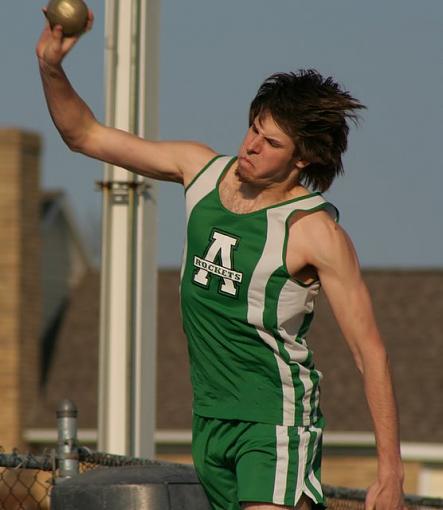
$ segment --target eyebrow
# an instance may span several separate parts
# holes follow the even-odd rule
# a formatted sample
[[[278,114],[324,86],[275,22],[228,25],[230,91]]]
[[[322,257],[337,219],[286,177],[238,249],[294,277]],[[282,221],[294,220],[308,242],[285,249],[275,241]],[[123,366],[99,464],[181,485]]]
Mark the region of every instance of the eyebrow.
[[[265,139],[272,142],[277,144],[281,146],[285,145],[284,144],[281,140],[272,136],[264,136]],[[257,127],[262,127],[262,122],[261,124],[260,119],[255,119],[253,122],[254,127],[258,130]]]

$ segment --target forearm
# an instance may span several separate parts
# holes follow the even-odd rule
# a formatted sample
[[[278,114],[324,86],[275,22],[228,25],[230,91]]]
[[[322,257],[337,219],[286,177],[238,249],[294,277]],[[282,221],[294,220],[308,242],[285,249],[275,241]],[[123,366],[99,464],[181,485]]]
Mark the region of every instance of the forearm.
[[[365,392],[373,422],[378,458],[378,470],[379,478],[396,477],[403,478],[403,469],[400,454],[398,415],[388,358],[382,346],[374,348],[373,346],[370,355],[363,357],[362,363]]]
[[[61,66],[50,66],[40,60],[40,73],[44,92],[49,111],[52,119],[66,144],[73,150],[79,150],[83,140],[91,126],[96,122],[94,115],[90,109],[73,88]]]

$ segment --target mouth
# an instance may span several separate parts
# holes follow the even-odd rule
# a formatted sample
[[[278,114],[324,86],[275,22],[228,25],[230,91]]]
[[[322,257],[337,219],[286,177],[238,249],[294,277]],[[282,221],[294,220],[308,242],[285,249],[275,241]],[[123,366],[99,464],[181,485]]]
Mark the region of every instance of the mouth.
[[[240,181],[240,182],[247,183],[250,181],[251,167],[253,167],[252,163],[248,158],[243,156],[239,156],[238,160],[238,164],[235,172],[237,177]]]
[[[244,156],[240,156],[239,159],[239,163],[245,164],[243,163],[245,163],[251,166],[253,166],[252,162],[246,157]]]

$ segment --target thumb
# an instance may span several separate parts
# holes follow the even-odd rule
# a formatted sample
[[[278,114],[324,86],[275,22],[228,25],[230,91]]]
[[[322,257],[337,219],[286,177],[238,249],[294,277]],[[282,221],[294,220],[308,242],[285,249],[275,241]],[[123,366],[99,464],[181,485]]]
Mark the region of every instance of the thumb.
[[[377,484],[373,484],[368,490],[366,495],[365,502],[365,510],[375,510],[375,502],[377,498],[378,490]]]
[[[64,56],[62,50],[62,43],[63,37],[62,28],[59,24],[51,30],[49,24],[45,29],[37,47],[37,53],[39,57],[49,65],[56,65],[60,64]]]

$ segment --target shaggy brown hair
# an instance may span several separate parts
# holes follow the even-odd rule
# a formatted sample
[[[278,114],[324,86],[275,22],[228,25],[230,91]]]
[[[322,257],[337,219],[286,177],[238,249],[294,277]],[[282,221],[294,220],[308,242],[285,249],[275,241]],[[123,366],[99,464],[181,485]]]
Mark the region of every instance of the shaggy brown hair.
[[[347,138],[349,130],[348,118],[356,124],[358,120],[357,110],[366,107],[345,91],[330,77],[324,78],[316,70],[301,70],[296,73],[275,73],[263,82],[251,104],[249,115],[249,125],[251,126],[255,118],[270,113],[277,124],[295,142],[297,158],[309,162],[301,174],[301,183],[313,189],[323,192],[329,188],[336,176],[343,173],[342,155],[347,147]]]

